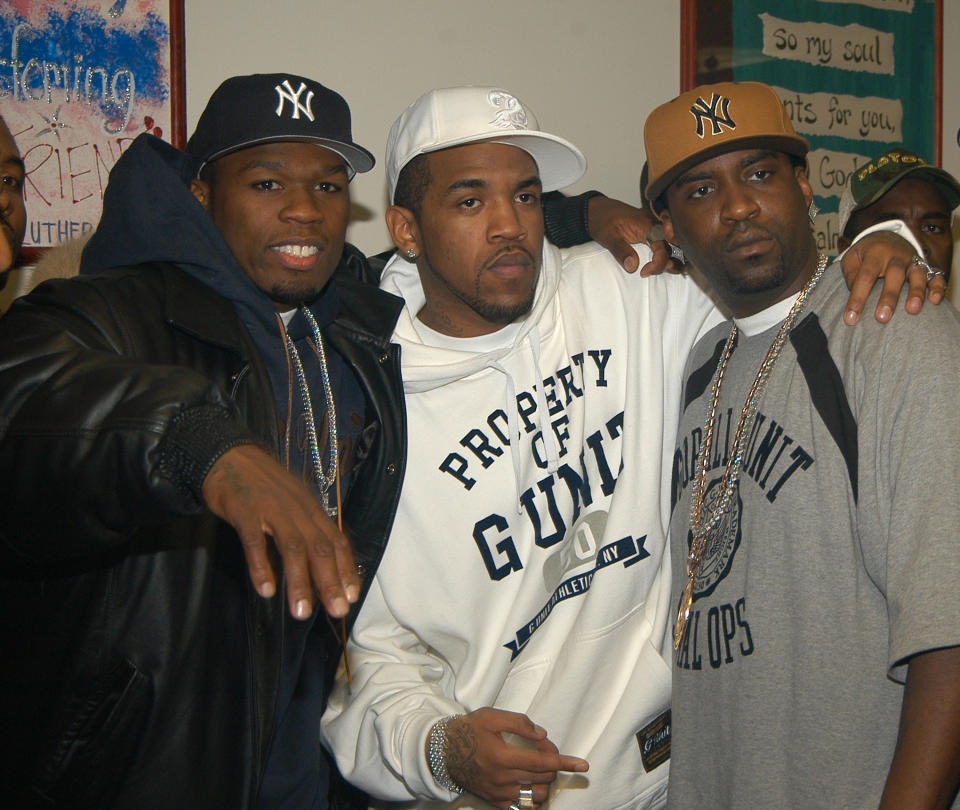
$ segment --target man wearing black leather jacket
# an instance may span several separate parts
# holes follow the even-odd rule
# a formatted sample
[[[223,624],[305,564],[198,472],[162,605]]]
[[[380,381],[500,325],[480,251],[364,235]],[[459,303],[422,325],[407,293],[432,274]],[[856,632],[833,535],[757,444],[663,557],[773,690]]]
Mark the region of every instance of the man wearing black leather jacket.
[[[349,208],[348,179],[373,165],[373,157],[352,142],[348,106],[337,94],[300,77],[277,75],[229,79],[213,97],[185,154],[148,135],[134,142],[112,172],[101,225],[86,249],[81,278],[51,283],[18,302],[0,323],[0,448],[4,622],[2,719],[4,743],[2,794],[17,806],[174,807],[326,806],[327,774],[315,733],[327,678],[340,655],[331,627],[313,607],[314,590],[334,617],[344,616],[362,587],[354,565],[375,569],[394,513],[404,458],[403,412],[396,351],[388,342],[398,303],[364,280],[370,271],[362,254],[343,242]],[[285,592],[287,600],[260,598]]]
[[[16,303],[0,322],[0,585],[3,599],[0,794],[11,807],[326,808],[331,774],[318,741],[319,718],[345,634],[379,561],[395,511],[405,459],[405,424],[397,348],[388,341],[402,302],[369,283],[376,277],[363,255],[344,241],[349,209],[349,179],[373,166],[373,156],[352,141],[349,108],[339,95],[306,78],[279,74],[230,78],[213,94],[184,153],[147,134],[134,141],[111,173],[100,226],[84,252],[80,278],[49,282]],[[586,199],[554,214],[554,233],[584,218]]]

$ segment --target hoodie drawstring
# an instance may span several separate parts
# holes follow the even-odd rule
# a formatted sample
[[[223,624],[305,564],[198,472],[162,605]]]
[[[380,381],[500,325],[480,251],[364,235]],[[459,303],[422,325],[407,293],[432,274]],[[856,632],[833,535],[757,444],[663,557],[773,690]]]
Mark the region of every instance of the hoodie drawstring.
[[[540,364],[540,336],[538,327],[534,325],[526,337],[532,351],[537,383],[535,387],[537,402],[538,426],[543,437],[544,448],[546,453],[547,473],[555,473],[559,466],[559,450],[557,440],[550,426],[546,397],[543,391],[543,375]]]

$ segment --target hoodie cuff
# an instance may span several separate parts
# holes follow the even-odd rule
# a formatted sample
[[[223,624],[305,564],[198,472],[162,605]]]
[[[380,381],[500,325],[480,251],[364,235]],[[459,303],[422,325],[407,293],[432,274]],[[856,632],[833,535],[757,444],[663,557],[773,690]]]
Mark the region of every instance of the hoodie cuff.
[[[204,405],[182,410],[173,420],[160,446],[159,473],[173,482],[182,495],[189,498],[195,507],[202,505],[202,485],[213,464],[228,450],[240,444],[260,444],[258,440],[224,408],[214,405]]]
[[[457,798],[458,794],[439,784],[436,780],[425,752],[428,736],[434,724],[447,716],[466,713],[465,709],[460,708],[438,716],[432,710],[425,707],[426,711],[412,712],[405,722],[401,739],[401,760],[403,768],[404,780],[409,790],[417,796],[424,796],[441,801],[450,802]]]
[[[558,194],[545,196],[543,208],[545,232],[546,238],[557,247],[564,248],[589,242],[592,238],[589,232],[589,220],[588,216],[589,200],[597,196],[604,196],[600,191],[586,191],[578,196],[566,197]]]
[[[860,241],[866,236],[877,232],[886,231],[896,234],[907,241],[916,251],[920,257],[924,257],[924,251],[918,240],[909,227],[904,221],[897,219],[892,219],[880,222],[866,228],[859,233],[853,240],[850,247]],[[846,250],[837,257],[841,258],[846,252]]]

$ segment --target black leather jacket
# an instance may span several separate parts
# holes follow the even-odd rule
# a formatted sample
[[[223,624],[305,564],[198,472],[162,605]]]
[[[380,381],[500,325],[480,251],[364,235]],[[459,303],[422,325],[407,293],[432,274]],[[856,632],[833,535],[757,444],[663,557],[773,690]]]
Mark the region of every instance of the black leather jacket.
[[[275,727],[277,684],[292,624],[282,597],[264,600],[252,590],[238,539],[231,527],[200,506],[198,485],[216,452],[251,439],[277,452],[278,418],[263,359],[228,301],[172,264],[157,263],[46,284],[16,304],[0,321],[0,598],[3,602],[0,785],[5,806],[236,808],[254,807]],[[367,271],[361,255],[349,247],[335,277],[341,312],[323,334],[357,373],[370,405],[356,460],[354,484],[344,511],[366,586],[380,560],[399,497],[405,453],[405,420],[397,348],[388,342],[401,302],[358,278]],[[340,653],[330,634],[311,633],[331,675]]]

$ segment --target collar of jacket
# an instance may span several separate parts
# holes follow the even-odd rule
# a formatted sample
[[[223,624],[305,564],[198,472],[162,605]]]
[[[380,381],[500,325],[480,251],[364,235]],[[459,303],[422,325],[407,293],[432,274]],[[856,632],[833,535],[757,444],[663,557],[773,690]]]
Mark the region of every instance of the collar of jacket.
[[[172,264],[156,263],[156,267],[165,274],[165,319],[171,324],[200,339],[242,354],[241,345],[236,333],[237,317],[232,303],[207,285]],[[336,285],[340,305],[335,319],[339,325],[354,332],[363,333],[385,344],[389,342],[395,324],[403,305],[402,298],[378,289],[376,276],[370,269],[363,254],[352,245],[346,243],[343,256],[331,281]]]
[[[350,244],[346,243],[342,259],[331,281],[336,285],[340,306],[335,320],[340,327],[375,340],[382,346],[386,346],[390,341],[396,322],[403,307],[402,299],[377,287],[379,276],[360,251]]]
[[[173,326],[198,339],[231,351],[241,356],[245,355],[242,325],[231,302],[219,294],[213,289],[172,264],[159,263],[157,270],[163,273],[165,290],[165,320]]]

